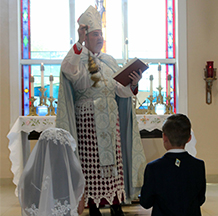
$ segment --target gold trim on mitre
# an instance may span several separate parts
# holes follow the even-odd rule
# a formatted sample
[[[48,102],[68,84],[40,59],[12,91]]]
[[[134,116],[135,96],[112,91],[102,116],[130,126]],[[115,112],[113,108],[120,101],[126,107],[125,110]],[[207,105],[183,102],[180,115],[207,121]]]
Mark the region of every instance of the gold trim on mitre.
[[[88,25],[89,27],[88,32],[86,32],[86,33],[96,30],[102,30],[102,22],[100,14],[94,7],[90,5],[84,13],[79,17],[78,21],[79,25],[84,24],[84,25]]]

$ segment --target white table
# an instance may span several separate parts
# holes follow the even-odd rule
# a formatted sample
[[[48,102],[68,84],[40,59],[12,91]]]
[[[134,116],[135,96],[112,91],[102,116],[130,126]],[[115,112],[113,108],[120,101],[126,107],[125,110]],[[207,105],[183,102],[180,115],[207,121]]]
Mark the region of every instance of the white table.
[[[12,163],[11,170],[14,176],[13,179],[13,183],[17,186],[22,172],[30,153],[30,143],[28,139],[28,134],[33,131],[40,132],[48,128],[54,128],[55,126],[56,116],[20,116],[16,121],[7,136],[9,140],[9,147],[10,153],[9,157]],[[155,129],[161,130],[163,122],[170,115],[137,115],[138,126],[140,131],[144,129],[148,131],[151,131]],[[196,154],[196,148],[195,150],[196,140],[192,131],[192,139],[186,146],[186,150],[195,157]],[[15,193],[17,196],[17,189]]]

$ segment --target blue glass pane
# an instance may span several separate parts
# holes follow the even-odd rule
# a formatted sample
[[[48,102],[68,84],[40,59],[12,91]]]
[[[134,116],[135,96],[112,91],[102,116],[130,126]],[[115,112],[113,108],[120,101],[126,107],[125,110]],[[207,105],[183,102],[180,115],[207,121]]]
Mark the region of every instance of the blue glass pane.
[[[56,0],[31,0],[30,9],[31,17],[30,15],[31,31],[31,58],[34,59],[42,58],[49,59],[59,59],[63,57],[70,48],[70,39],[69,4],[69,0],[62,0],[61,2]]]
[[[172,107],[176,107],[174,106],[175,102],[175,98],[174,97],[176,89],[174,85],[175,78],[174,73],[175,75],[174,70],[174,65],[170,64],[168,66],[168,74],[171,75],[172,78],[170,82],[170,97],[172,98],[170,102],[172,106]]]
[[[23,65],[22,69],[23,73],[23,92],[22,90],[23,98],[23,113],[24,115],[28,115],[29,113],[29,95],[30,97],[29,90],[29,65]]]
[[[53,84],[53,97],[57,99],[58,97],[59,83],[60,65],[44,65],[44,87],[46,88],[45,95],[46,97],[50,97],[50,85],[49,76],[52,75],[53,75],[54,79]],[[34,77],[34,95],[38,97],[40,97],[41,93],[39,90],[41,86],[41,69],[40,71],[41,65],[32,65],[31,68],[32,74]],[[37,100],[35,103],[37,104]]]
[[[167,8],[167,29],[168,45],[168,56],[166,57],[170,58],[174,58],[174,42],[175,44],[174,37],[175,39],[174,32],[174,16],[173,11],[174,13],[173,8],[173,0],[168,0],[167,3],[168,3]]]
[[[21,17],[22,23],[21,22],[22,27],[21,31],[22,36],[21,40],[22,48],[22,58],[25,59],[29,59],[30,45],[29,40],[30,42],[29,27],[29,12],[28,8],[29,2],[28,0],[23,0],[21,5],[22,5],[21,11],[22,19]]]
[[[49,51],[51,52],[47,51],[32,51],[31,54],[31,58],[34,59],[62,59],[66,56],[67,52],[68,51]]]
[[[34,77],[34,96],[36,100],[35,101],[33,106],[38,107],[40,103],[40,98],[42,94],[39,89],[41,88],[41,65],[32,65],[31,67],[28,65],[23,65],[23,82],[24,90],[28,88],[28,90],[27,94],[25,91],[23,92],[24,96],[24,102],[23,100],[24,106],[24,115],[28,115],[29,113],[29,96],[30,98],[29,89],[29,79],[30,69],[28,68],[31,68],[31,73]],[[52,73],[54,79],[53,82],[53,97],[55,100],[52,105],[56,108],[57,108],[57,104],[56,103],[58,96],[59,87],[59,83],[60,65],[44,65],[44,86],[46,90],[44,95],[47,97],[46,102],[47,105],[51,105],[48,99],[50,96],[50,84],[49,77]]]
[[[142,104],[141,108],[145,108],[146,109],[150,102],[147,98],[151,93],[150,90],[150,86],[151,82],[149,79],[150,75],[153,75],[153,79],[152,83],[153,87],[153,91],[152,92],[154,99],[153,103],[157,103],[157,97],[159,94],[159,90],[157,89],[159,86],[159,77],[158,64],[151,64],[148,70],[147,70],[143,73],[142,78],[139,83],[139,92],[137,96],[139,99],[140,104]],[[166,103],[167,91],[167,74],[171,74],[172,78],[170,83],[171,93],[172,100],[170,101],[171,103],[173,107],[174,101],[174,91],[176,90],[174,84],[175,79],[174,74],[174,65],[170,64],[168,66],[168,73],[167,72],[167,65],[163,64],[161,66],[161,88],[162,86],[161,94],[163,97],[163,102]]]
[[[152,64],[148,67],[150,68],[144,72],[143,71],[142,78],[139,82],[139,91],[150,92],[150,81],[149,79],[150,75],[153,75],[153,95],[157,96],[158,92],[157,88],[159,87],[159,79],[158,64]],[[166,65],[162,64],[161,67],[161,85],[163,89],[162,88],[162,93],[163,93],[165,97],[166,93]]]
[[[164,0],[157,0],[153,1],[149,0],[128,0],[128,28],[129,50],[129,57],[132,58],[136,57],[143,58],[166,58],[166,6]]]

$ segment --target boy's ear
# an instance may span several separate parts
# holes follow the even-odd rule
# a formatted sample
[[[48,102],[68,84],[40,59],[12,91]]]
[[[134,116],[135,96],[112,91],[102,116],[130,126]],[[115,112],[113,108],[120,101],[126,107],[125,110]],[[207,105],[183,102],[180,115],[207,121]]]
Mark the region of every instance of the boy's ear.
[[[192,136],[191,134],[187,142],[187,143],[191,140]]]
[[[167,142],[168,141],[168,137],[163,133],[162,132],[162,137],[164,142]]]

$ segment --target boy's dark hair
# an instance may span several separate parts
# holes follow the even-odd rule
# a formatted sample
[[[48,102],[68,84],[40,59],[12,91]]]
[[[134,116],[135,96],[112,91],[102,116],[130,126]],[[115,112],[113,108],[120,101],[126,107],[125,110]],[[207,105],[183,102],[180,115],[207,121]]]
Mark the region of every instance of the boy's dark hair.
[[[168,117],[162,127],[162,129],[163,133],[167,136],[172,146],[176,146],[180,147],[185,145],[187,142],[190,136],[191,132],[191,123],[187,116],[186,116],[182,114],[175,114]]]

